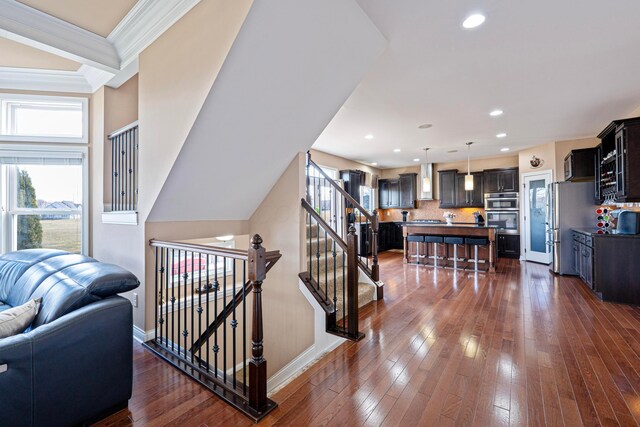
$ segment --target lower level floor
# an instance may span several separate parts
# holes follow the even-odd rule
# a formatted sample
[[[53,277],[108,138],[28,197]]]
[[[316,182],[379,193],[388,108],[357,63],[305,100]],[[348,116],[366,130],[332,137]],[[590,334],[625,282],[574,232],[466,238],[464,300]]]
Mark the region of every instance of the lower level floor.
[[[500,259],[497,274],[482,274],[402,264],[402,254],[386,252],[380,255],[381,278],[385,283],[385,299],[368,305],[360,311],[360,329],[367,335],[362,341],[345,343],[320,360],[272,397],[280,405],[259,425],[364,425],[371,426],[458,425],[463,426],[520,425],[620,425],[640,425],[640,307],[600,302],[577,278],[553,276],[545,265]],[[187,426],[252,425],[249,420],[206,390],[137,344],[134,348],[134,393],[128,408],[102,421],[99,425],[172,425]]]

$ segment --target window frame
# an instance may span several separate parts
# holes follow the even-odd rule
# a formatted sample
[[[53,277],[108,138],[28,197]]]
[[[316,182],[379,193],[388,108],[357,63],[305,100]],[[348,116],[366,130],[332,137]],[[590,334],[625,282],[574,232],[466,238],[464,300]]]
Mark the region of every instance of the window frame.
[[[35,95],[29,94],[16,94],[0,92],[0,142],[51,143],[58,143],[89,144],[89,101],[87,97],[70,96]],[[52,104],[68,101],[80,102],[82,107],[82,136],[78,137],[60,136],[16,135],[7,134],[4,130],[9,126],[13,118],[7,110],[11,108],[10,101],[39,102],[45,104],[48,102]],[[5,105],[9,102],[9,106]]]
[[[17,156],[30,157],[39,157],[56,159],[67,158],[80,158],[82,170],[82,207],[81,211],[82,219],[81,254],[88,255],[89,251],[89,173],[88,146],[45,146],[23,145],[0,145],[0,157],[13,157]],[[16,203],[16,196],[15,187],[11,188],[15,183],[15,174],[10,171],[8,167],[0,167],[0,228],[3,236],[0,240],[0,252],[5,253],[17,250],[17,229],[14,225],[19,215],[44,215],[52,213],[60,213],[62,210],[49,210],[34,208],[17,208]]]

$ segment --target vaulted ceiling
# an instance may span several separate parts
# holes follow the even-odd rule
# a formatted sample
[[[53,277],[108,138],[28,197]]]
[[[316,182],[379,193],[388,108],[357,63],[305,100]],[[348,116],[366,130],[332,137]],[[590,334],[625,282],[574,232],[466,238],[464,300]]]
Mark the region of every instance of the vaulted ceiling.
[[[0,89],[47,90],[65,92],[80,92],[91,93],[104,84],[117,87],[137,72],[137,55],[201,0],[55,0],[0,0]]]

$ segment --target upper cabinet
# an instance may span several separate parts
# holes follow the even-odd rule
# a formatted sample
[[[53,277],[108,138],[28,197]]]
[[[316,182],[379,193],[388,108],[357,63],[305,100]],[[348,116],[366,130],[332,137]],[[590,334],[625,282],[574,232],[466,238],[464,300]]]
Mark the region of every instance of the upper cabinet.
[[[448,208],[456,206],[456,190],[457,170],[444,170],[442,171],[438,171],[439,181],[439,208]]]
[[[593,179],[595,171],[594,164],[594,160],[596,156],[597,148],[574,149],[564,158],[564,177],[565,181],[572,181],[576,182],[581,181],[589,181]]]
[[[409,173],[405,174],[400,174],[399,178],[387,179],[383,179],[379,180],[379,208],[383,209],[394,208],[404,208],[408,209],[415,208],[415,201],[417,198],[417,188],[416,173]]]
[[[364,181],[364,172],[359,170],[340,170],[340,178],[344,183],[344,189],[356,202],[360,203],[360,187]],[[351,207],[348,203],[347,207]]]
[[[596,198],[605,199],[610,199],[618,203],[633,202],[640,202],[640,168],[636,167],[640,164],[640,117],[614,121],[598,135],[602,142],[599,148],[600,152],[596,155],[600,164],[596,166],[596,172],[600,174],[596,181],[600,187],[598,192],[596,189]]]
[[[484,193],[515,192],[519,191],[518,185],[519,183],[519,175],[518,168],[507,168],[503,169],[497,169],[485,170],[483,174]]]

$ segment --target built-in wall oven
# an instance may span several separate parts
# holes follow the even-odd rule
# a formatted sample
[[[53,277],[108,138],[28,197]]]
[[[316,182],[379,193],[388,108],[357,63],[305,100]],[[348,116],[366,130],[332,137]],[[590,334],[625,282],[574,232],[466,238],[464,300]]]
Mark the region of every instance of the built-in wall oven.
[[[519,234],[519,194],[515,192],[511,193],[489,193],[485,194],[485,207],[486,225],[497,226],[497,232],[501,234]]]

